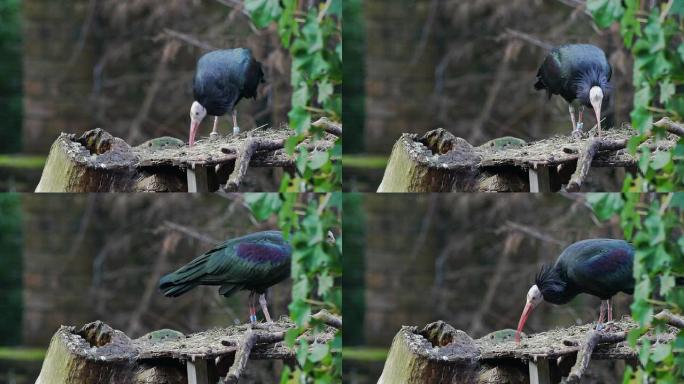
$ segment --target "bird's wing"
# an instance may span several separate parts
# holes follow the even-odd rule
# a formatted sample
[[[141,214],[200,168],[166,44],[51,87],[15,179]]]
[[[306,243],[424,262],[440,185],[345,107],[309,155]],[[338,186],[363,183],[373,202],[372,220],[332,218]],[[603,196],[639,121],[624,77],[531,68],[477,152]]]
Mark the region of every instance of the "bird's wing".
[[[622,291],[629,293],[633,291],[634,283],[632,275],[633,251],[628,243],[621,244],[616,247],[614,243],[607,247],[607,243],[599,243],[594,246],[589,246],[583,249],[577,256],[575,265],[570,266],[566,269],[569,277],[576,283],[585,287],[589,287],[599,291],[616,293]]]
[[[563,84],[563,80],[561,63],[558,56],[560,54],[555,50],[549,53],[540,67],[537,74],[537,84],[535,84],[535,89],[547,89],[548,96],[550,99],[551,94],[558,94]]]
[[[264,237],[234,242],[229,241],[222,247],[216,249],[209,259],[202,282],[206,283],[235,284],[247,285],[262,282],[267,286],[276,277],[289,270],[291,251],[289,244],[274,242]]]

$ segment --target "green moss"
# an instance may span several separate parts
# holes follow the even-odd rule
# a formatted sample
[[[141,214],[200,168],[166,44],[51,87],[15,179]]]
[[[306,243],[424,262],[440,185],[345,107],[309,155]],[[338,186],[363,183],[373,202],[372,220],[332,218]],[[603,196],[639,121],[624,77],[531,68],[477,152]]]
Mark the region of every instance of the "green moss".
[[[42,349],[13,348],[9,347],[0,347],[0,360],[23,361],[40,361],[44,360],[46,354],[46,350]]]
[[[344,360],[352,360],[370,362],[378,362],[385,361],[390,350],[383,348],[353,347],[343,347],[342,353]]]
[[[343,157],[343,167],[349,167],[371,169],[384,169],[389,161],[388,157],[379,156],[357,155],[349,155],[345,154]]]
[[[0,155],[0,167],[14,168],[27,169],[41,169],[45,166],[46,158],[43,156],[34,156],[12,155]]]

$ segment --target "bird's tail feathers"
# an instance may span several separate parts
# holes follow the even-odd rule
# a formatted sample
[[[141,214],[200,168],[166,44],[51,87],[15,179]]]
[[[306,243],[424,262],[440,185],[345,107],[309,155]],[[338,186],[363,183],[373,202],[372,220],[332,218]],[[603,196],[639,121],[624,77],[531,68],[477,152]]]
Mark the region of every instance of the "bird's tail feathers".
[[[204,275],[204,267],[208,259],[208,255],[206,254],[195,259],[186,265],[177,270],[162,277],[159,283],[159,288],[163,291],[165,296],[176,297],[190,290],[196,286],[198,282],[198,279]]]

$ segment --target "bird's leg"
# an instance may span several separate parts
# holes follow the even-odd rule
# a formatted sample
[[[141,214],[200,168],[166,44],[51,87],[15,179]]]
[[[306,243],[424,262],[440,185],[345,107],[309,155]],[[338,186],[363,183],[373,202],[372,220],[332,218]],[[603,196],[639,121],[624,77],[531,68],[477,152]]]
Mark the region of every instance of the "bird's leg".
[[[606,305],[606,301],[604,300],[601,301],[600,310],[600,315],[598,320],[598,324],[602,324],[603,323],[605,319]]]
[[[218,126],[219,118],[220,117],[216,116],[214,122],[212,131],[210,135],[210,138],[213,139],[217,138],[219,134],[218,133]]]
[[[255,294],[254,292],[250,292],[249,297],[249,301],[250,319],[250,323],[256,323],[256,309],[254,303],[254,298]]]
[[[608,299],[610,300],[607,300],[607,308],[608,316],[607,314],[608,320],[609,322],[613,321],[612,304],[612,299]]]
[[[240,133],[240,129],[237,122],[237,111],[234,107],[232,114],[233,124],[233,134],[236,135]]]
[[[572,135],[573,137],[577,137],[582,134],[576,129],[578,128],[577,123],[575,117],[575,110],[574,106],[571,102],[569,105],[569,110],[571,122],[573,128]]]
[[[265,295],[266,294],[260,294],[259,297],[259,301],[265,317],[268,323],[272,322],[267,306],[267,301]]]
[[[581,105],[579,108],[578,118],[577,125],[577,131],[579,131],[581,133],[583,129],[583,119],[584,105]]]

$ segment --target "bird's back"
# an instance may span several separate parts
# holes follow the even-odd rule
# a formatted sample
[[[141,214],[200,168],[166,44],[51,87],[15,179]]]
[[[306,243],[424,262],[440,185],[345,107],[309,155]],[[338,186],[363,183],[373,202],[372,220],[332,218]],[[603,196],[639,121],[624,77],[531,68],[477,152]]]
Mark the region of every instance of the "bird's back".
[[[193,84],[194,98],[207,109],[211,115],[221,115],[227,112],[242,98],[256,97],[256,91],[259,83],[263,82],[263,72],[260,63],[254,59],[250,50],[245,48],[212,51],[202,56],[198,62]]]
[[[599,297],[603,299],[608,299],[618,292],[633,293],[634,285],[634,279],[632,274],[633,268],[634,248],[627,241],[612,239],[590,239],[577,242],[566,248],[558,258],[556,265],[560,270],[574,286],[580,287],[582,291]]]
[[[259,292],[286,279],[290,274],[291,246],[283,239],[281,231],[264,231],[229,240],[200,256],[178,270],[163,277],[160,281],[160,287],[167,296],[177,296],[199,285],[212,285],[221,286],[220,293],[227,296],[241,289],[253,290]]]
[[[554,48],[547,56],[537,73],[537,81],[535,84],[535,89],[546,89],[549,95],[554,94],[560,94],[566,101],[570,102],[576,98],[576,89],[574,86],[578,78],[588,71],[598,71],[606,74],[607,80],[610,80],[612,70],[608,62],[604,51],[596,46],[589,44],[569,44]]]

